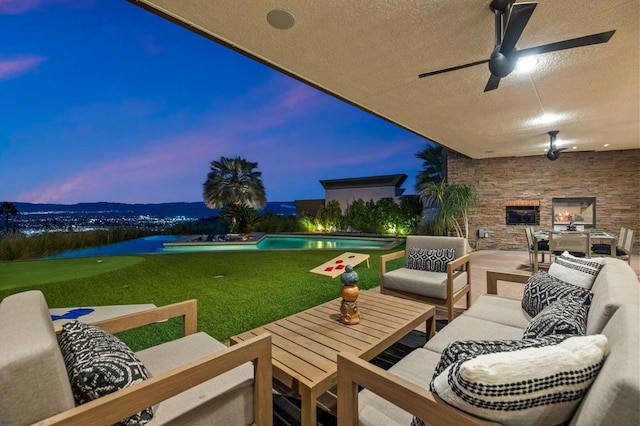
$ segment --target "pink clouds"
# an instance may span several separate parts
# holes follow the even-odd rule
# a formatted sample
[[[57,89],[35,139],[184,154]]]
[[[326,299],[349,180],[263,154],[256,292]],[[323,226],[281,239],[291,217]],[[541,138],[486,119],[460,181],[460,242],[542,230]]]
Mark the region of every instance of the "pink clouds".
[[[35,8],[42,3],[42,0],[0,0],[0,13],[7,14],[19,14],[24,13]]]
[[[40,56],[24,56],[24,57],[9,59],[0,59],[0,80],[4,80],[17,77],[34,69],[46,59]]]
[[[49,5],[54,3],[74,5],[80,7],[89,7],[94,2],[91,0],[0,0],[0,14],[5,14],[16,15],[30,12],[32,10]]]
[[[92,157],[87,151],[89,160],[77,166],[58,169],[57,176],[16,196],[21,201],[41,203],[48,202],[70,203],[88,201],[146,202],[192,201],[201,200],[202,185],[209,170],[209,163],[221,156],[241,156],[259,163],[269,199],[288,199],[294,189],[309,195],[321,191],[317,180],[321,178],[340,178],[359,173],[359,167],[380,163],[391,169],[390,173],[403,172],[395,170],[399,157],[406,158],[406,151],[412,152],[414,143],[410,138],[391,141],[384,138],[368,137],[366,150],[359,144],[345,143],[344,136],[334,134],[329,125],[310,130],[294,125],[312,110],[322,106],[325,95],[313,89],[295,84],[270,83],[254,90],[261,92],[262,101],[257,108],[246,108],[244,103],[250,103],[254,96],[225,105],[226,109],[213,109],[201,115],[194,115],[184,111],[174,112],[190,123],[187,131],[169,131],[166,124],[173,120],[172,116],[164,117],[162,121],[151,120],[157,109],[146,101],[126,100],[116,105],[90,105],[87,113],[82,107],[66,112],[79,121],[91,121],[93,114],[108,115],[115,121],[120,117],[135,117],[139,121],[144,121],[152,134],[162,134],[159,138],[134,132],[112,142],[114,146],[128,146],[114,157],[106,151]],[[95,138],[101,139],[102,127],[97,127]],[[335,176],[337,169],[347,174]],[[291,176],[301,177],[294,183]],[[157,132],[159,125],[164,131]]]

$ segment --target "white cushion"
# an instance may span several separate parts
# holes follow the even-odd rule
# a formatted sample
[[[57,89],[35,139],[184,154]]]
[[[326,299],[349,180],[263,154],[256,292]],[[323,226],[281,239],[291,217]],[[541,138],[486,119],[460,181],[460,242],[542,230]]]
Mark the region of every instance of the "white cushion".
[[[589,289],[593,286],[594,281],[603,266],[604,258],[598,258],[588,259],[575,257],[566,251],[556,258],[549,268],[549,275],[571,284]]]
[[[574,410],[580,403],[603,363],[607,340],[604,335],[570,337],[557,345],[482,355],[470,360],[454,362],[433,380],[433,387],[438,396],[446,402],[470,414],[507,425],[539,425],[560,424],[570,419]]]

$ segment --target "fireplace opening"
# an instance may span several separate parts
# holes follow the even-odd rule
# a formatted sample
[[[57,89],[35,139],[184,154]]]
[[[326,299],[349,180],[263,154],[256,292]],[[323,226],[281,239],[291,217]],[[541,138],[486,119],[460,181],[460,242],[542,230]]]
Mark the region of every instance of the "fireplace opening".
[[[511,200],[506,202],[505,211],[506,225],[540,225],[540,211],[539,200]]]
[[[574,226],[578,229],[595,228],[596,224],[596,197],[555,198],[552,198],[552,224],[554,230],[564,230],[569,229],[569,225]]]
[[[519,206],[506,206],[506,225],[540,225],[539,214],[539,206],[531,206],[527,207]]]

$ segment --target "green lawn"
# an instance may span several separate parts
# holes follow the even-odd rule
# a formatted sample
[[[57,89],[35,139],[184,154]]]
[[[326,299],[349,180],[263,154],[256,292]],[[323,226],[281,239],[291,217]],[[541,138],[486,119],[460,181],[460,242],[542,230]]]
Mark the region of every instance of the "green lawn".
[[[154,303],[160,306],[192,298],[198,300],[198,328],[224,342],[231,336],[338,297],[341,289],[340,278],[333,279],[309,273],[311,269],[342,253],[344,250],[293,250],[289,251],[250,251],[123,256],[79,259],[62,259],[12,262],[0,262],[0,299],[10,294],[31,289],[38,289],[43,292],[50,307],[59,307]],[[120,336],[135,350],[175,337],[180,332],[180,324],[174,321]],[[371,255],[371,268],[367,270],[365,262],[355,268],[360,277],[359,284],[360,289],[368,289],[379,285],[379,256],[390,251],[362,250]],[[400,265],[401,260],[393,261]]]

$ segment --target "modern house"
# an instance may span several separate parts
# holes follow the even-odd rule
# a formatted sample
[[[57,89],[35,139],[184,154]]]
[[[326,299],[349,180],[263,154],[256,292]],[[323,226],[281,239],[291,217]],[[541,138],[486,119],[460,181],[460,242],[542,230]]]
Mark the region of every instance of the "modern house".
[[[325,203],[333,201],[338,201],[343,211],[354,201],[361,199],[365,201],[377,201],[383,198],[391,198],[398,202],[399,197],[404,193],[405,189],[400,186],[408,179],[406,174],[389,175],[325,180],[319,181],[325,190]]]
[[[407,178],[407,174],[395,174],[391,175],[386,175],[348,178],[321,180],[320,183],[325,190],[325,199],[299,200],[295,201],[297,213],[314,215],[329,202],[336,201],[340,204],[343,213],[353,201],[360,199],[364,201],[377,201],[383,198],[392,198],[394,201],[399,202],[399,197],[404,194],[405,189],[401,187]]]
[[[640,11],[636,0],[611,0],[605,6],[594,0],[539,1],[527,9],[527,21],[506,42],[510,59],[531,54],[536,66],[530,71],[515,69],[515,61],[508,60],[503,70],[498,59],[490,60],[495,46],[503,43],[495,38],[503,18],[493,10],[512,1],[382,2],[353,2],[333,1],[311,2],[280,2],[277,7],[261,2],[205,1],[130,0],[132,3],[348,103],[448,148],[448,182],[474,185],[482,201],[470,216],[471,235],[484,228],[490,237],[469,242],[479,248],[523,248],[526,242],[522,226],[506,224],[506,210],[512,200],[539,207],[539,227],[552,228],[553,198],[596,198],[597,218],[594,228],[616,232],[623,226],[635,230],[636,248],[640,241]],[[544,155],[549,150],[564,149],[553,162]],[[556,141],[550,141],[550,131],[559,131]]]

